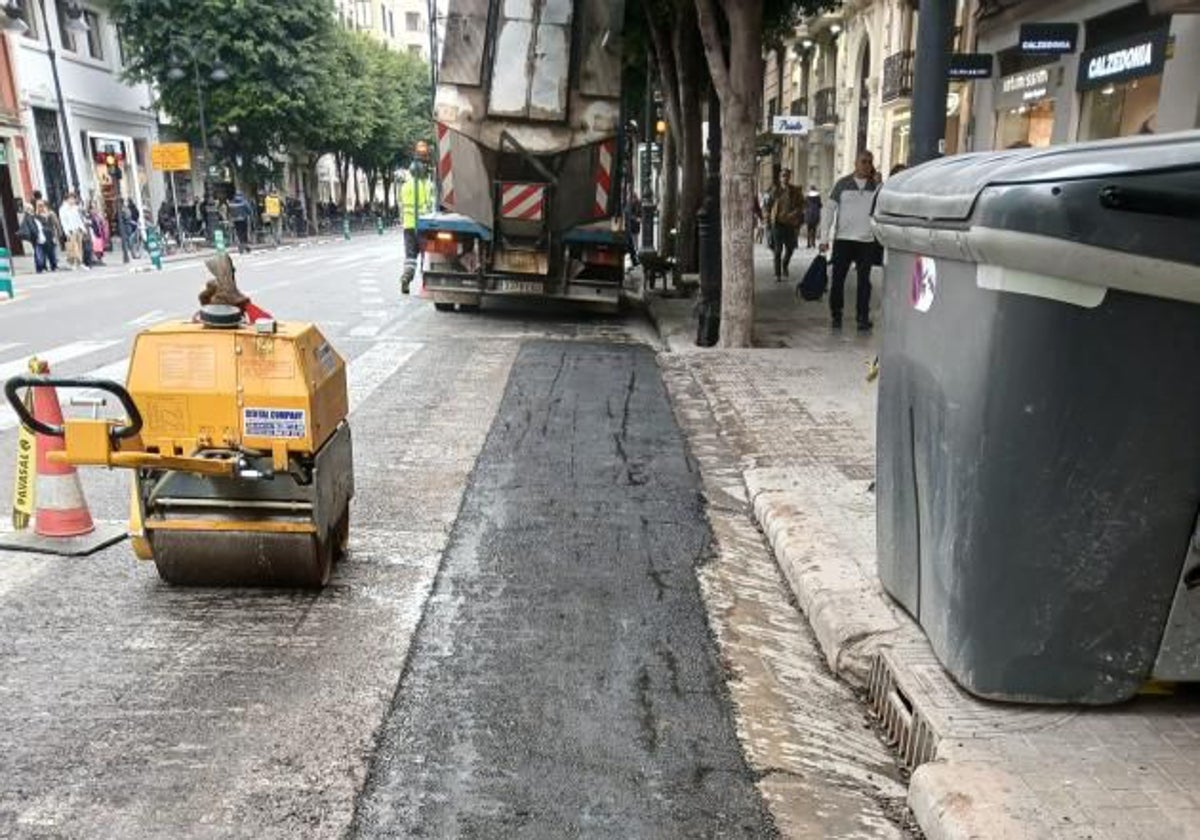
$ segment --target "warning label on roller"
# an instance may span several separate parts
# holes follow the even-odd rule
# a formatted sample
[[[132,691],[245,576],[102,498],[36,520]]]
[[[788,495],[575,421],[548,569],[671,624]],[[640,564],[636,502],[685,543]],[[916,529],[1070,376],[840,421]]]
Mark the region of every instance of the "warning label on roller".
[[[301,409],[257,408],[247,407],[243,409],[243,427],[245,436],[256,437],[297,439],[306,437],[307,429],[306,411]]]

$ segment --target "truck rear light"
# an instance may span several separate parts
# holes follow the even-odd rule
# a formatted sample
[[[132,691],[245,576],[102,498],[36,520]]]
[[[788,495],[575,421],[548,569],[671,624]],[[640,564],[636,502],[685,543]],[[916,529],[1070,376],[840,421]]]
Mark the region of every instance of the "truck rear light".
[[[601,247],[592,247],[583,249],[582,259],[585,264],[594,265],[619,266],[623,264],[624,255],[621,250]]]
[[[458,252],[458,243],[453,233],[446,231],[438,231],[434,235],[425,237],[423,241],[423,245],[422,249],[427,253],[435,253],[452,256],[456,256]]]

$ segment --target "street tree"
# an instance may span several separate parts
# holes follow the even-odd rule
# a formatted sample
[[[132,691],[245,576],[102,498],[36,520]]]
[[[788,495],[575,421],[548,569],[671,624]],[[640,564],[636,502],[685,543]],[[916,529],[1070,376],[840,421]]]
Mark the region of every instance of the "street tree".
[[[432,145],[432,101],[429,66],[422,58],[406,51],[393,51],[372,40],[364,53],[373,119],[362,143],[353,150],[352,155],[357,165],[366,173],[370,195],[374,195],[376,186],[381,180],[390,204],[391,189],[397,168],[407,161],[418,141],[423,140]]]
[[[328,0],[194,0],[185,4],[174,0],[110,0],[108,8],[122,35],[127,78],[152,83],[158,93],[160,108],[193,144],[201,142],[200,99],[201,95],[210,136],[224,142],[230,126],[237,126],[235,145],[245,160],[257,160],[294,142],[305,134],[305,128],[326,105],[318,97],[335,26]],[[228,75],[224,81],[212,81],[212,71],[219,64]]]
[[[762,51],[772,32],[792,29],[803,16],[816,14],[837,4],[815,0],[766,0],[762,3],[743,0],[694,0],[710,75],[720,100],[722,137],[721,176],[722,276],[720,346],[727,347],[751,347],[754,303],[753,213],[756,190],[755,165],[756,128],[761,114],[763,71]]]
[[[641,5],[646,30],[661,88],[670,138],[664,153],[664,171],[673,172],[677,156],[681,174],[678,198],[674,194],[675,179],[668,177],[663,209],[667,227],[676,222],[676,208],[679,234],[678,249],[681,271],[695,272],[698,258],[696,220],[703,196],[702,97],[707,79],[694,0],[649,0]]]

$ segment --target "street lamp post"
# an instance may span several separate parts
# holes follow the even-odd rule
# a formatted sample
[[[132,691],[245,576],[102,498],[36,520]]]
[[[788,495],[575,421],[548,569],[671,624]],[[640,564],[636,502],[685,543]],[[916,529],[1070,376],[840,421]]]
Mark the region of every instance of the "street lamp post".
[[[204,181],[205,228],[206,236],[211,242],[214,232],[216,214],[212,204],[211,173],[211,161],[208,137],[208,130],[205,112],[204,85],[201,77],[198,47],[190,41],[185,40],[176,45],[183,48],[191,62],[197,102],[197,111],[204,161]],[[187,75],[177,55],[172,54],[171,67],[167,77],[178,82]],[[230,76],[218,58],[209,75],[210,80],[218,83],[227,80]]]

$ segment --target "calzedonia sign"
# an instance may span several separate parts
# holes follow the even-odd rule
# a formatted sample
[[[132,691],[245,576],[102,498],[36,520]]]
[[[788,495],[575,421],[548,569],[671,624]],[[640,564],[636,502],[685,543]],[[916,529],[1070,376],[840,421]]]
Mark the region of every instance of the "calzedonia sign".
[[[1019,38],[1020,42],[1020,52],[1024,54],[1041,55],[1060,55],[1074,53],[1077,47],[1078,23],[1028,23],[1021,25]]]
[[[1122,81],[1159,74],[1163,71],[1168,40],[1168,30],[1165,28],[1102,45],[1081,54],[1077,84],[1077,89],[1083,91]]]

